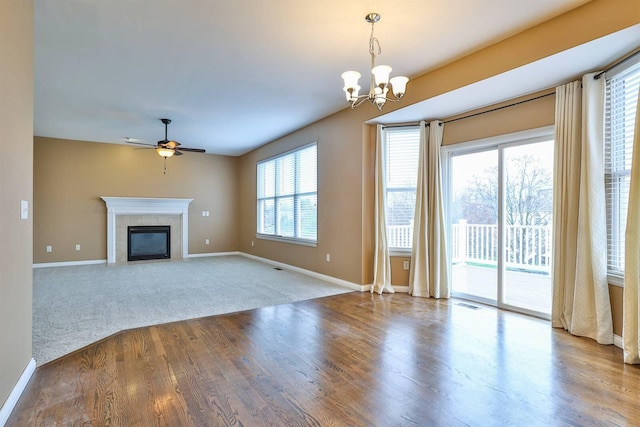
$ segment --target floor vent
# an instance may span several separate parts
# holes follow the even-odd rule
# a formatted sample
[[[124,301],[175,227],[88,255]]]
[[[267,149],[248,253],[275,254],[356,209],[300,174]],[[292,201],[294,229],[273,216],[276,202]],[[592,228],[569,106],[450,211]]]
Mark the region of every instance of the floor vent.
[[[456,305],[471,309],[476,310],[480,309],[480,307],[465,303],[457,303]]]
[[[279,267],[274,267],[274,271],[275,270],[281,271],[283,269]]]

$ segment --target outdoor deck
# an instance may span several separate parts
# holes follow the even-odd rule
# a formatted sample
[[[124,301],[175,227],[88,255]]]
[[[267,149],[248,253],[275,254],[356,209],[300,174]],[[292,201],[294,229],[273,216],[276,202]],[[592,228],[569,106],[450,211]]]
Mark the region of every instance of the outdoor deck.
[[[545,274],[506,270],[504,281],[504,303],[543,313],[550,313],[551,307],[551,277]],[[452,265],[452,287],[454,292],[468,294],[491,300],[497,300],[497,267],[485,267],[463,264]]]

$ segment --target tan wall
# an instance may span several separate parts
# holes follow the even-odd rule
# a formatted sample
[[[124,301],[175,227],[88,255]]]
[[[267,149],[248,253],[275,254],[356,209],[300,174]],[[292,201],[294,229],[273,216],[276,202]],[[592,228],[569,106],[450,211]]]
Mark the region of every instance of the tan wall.
[[[241,158],[239,171],[241,196],[240,207],[240,250],[249,253],[300,267],[357,283],[362,282],[363,256],[363,217],[363,146],[370,141],[363,139],[362,115],[360,120],[353,120],[351,115],[340,114],[325,119],[245,155]],[[259,239],[256,238],[256,163],[255,162],[315,141],[318,148],[318,243],[316,248]],[[325,254],[331,254],[331,262],[325,262]],[[255,241],[255,246],[251,247],[251,241]],[[357,118],[359,112],[353,112]]]
[[[617,335],[622,336],[623,313],[623,288],[615,285],[609,285],[609,291],[612,311],[613,325],[613,332]]]
[[[32,219],[20,220],[20,201],[25,200],[32,204],[33,98],[33,2],[29,0],[0,1],[0,97],[0,127],[5,145],[0,161],[0,326],[0,406],[2,406],[32,357],[31,339],[32,331]]]
[[[444,124],[443,145],[449,145],[507,134],[530,129],[553,125],[555,121],[555,94],[514,106],[491,112],[486,111],[540,96],[555,90],[541,92],[518,98],[484,108],[468,112],[462,115],[444,118],[445,121],[454,120],[459,117],[463,119]],[[462,118],[466,116],[483,112],[487,113],[472,117]]]
[[[242,251],[294,265],[362,284],[372,283],[372,196],[373,156],[372,131],[363,123],[380,115],[375,108],[365,105],[354,111],[347,109],[310,125],[243,156],[240,165],[241,192],[240,211],[240,247]],[[542,24],[424,75],[411,81],[402,104],[384,106],[386,112],[448,92],[596,39],[640,22],[640,10],[635,2],[626,0],[594,0],[583,6]],[[318,141],[319,155],[318,248],[312,248],[255,239],[256,221],[255,162],[313,141]],[[451,123],[445,131],[445,140],[448,144],[531,128],[553,123],[553,96],[523,106],[520,110],[487,115],[478,123],[472,120]],[[331,263],[325,263],[325,253],[332,253]],[[396,274],[397,281],[403,275]],[[441,118],[436,116],[423,119]]]
[[[237,158],[204,154],[187,153],[167,160],[167,172],[163,175],[163,161],[154,151],[115,144],[95,143],[35,137],[34,145],[34,263],[106,259],[106,206],[99,196],[194,198],[189,207],[189,254],[234,251],[238,250],[238,235]],[[210,211],[210,217],[202,217],[202,210]],[[46,245],[54,246],[51,253],[46,252]],[[75,244],[80,244],[81,251],[75,251]],[[210,239],[210,245],[205,245],[205,239]]]
[[[412,256],[390,256],[391,270],[391,281],[392,285],[397,286],[408,286],[409,280],[409,270],[404,270],[403,265],[403,261],[409,261],[411,264]]]

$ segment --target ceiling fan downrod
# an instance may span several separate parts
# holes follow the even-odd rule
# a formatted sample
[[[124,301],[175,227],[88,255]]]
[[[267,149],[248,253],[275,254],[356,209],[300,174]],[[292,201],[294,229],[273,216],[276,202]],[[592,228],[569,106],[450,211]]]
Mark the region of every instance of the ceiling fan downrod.
[[[171,122],[171,120],[166,118],[160,118],[161,122],[165,125],[165,136],[164,141],[167,142],[168,140],[168,136],[167,138],[168,132],[168,124],[172,123]]]

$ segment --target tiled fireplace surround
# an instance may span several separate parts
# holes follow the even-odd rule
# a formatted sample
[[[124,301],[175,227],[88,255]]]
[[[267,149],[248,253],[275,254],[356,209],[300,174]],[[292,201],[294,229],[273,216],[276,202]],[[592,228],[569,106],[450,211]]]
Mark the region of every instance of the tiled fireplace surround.
[[[102,197],[107,206],[107,264],[127,264],[127,226],[132,225],[171,225],[171,259],[179,259],[188,257],[188,207],[193,199],[161,198],[108,197]]]

